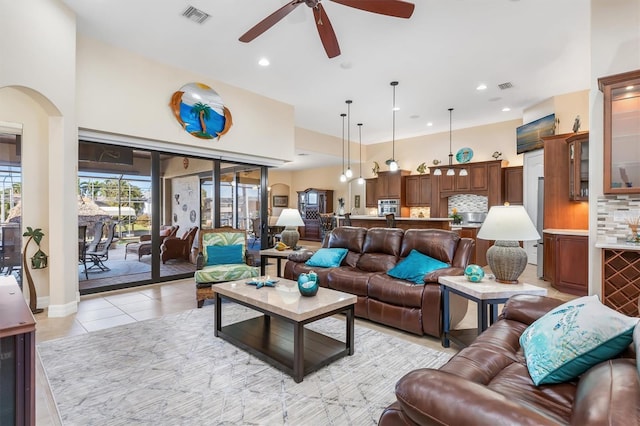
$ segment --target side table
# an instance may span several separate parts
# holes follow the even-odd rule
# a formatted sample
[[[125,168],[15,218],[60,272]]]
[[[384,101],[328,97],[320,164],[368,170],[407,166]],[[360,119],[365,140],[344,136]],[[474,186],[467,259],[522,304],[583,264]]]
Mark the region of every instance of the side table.
[[[269,258],[273,258],[277,260],[277,277],[282,277],[282,259],[286,260],[289,255],[294,252],[294,250],[289,249],[280,251],[273,248],[268,249],[260,250],[260,275],[265,276],[266,265]],[[307,247],[302,247],[295,251],[308,249]]]
[[[451,340],[463,347],[467,346],[481,333],[497,320],[498,314],[498,305],[504,303],[512,296],[518,294],[525,294],[546,296],[548,291],[544,288],[525,283],[515,284],[505,284],[497,283],[492,279],[484,278],[481,282],[475,283],[471,282],[464,276],[442,276],[438,281],[441,286],[443,295],[443,329],[442,346],[448,348]],[[469,330],[450,330],[450,309],[449,304],[450,292],[477,303],[477,316],[478,328]]]

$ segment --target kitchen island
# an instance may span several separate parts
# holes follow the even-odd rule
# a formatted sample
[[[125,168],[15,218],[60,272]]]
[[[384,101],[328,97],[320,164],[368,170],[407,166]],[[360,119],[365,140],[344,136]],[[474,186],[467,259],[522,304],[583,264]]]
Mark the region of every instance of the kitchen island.
[[[450,218],[435,218],[395,217],[396,227],[404,230],[411,229],[439,229],[450,230],[452,219]],[[387,227],[386,220],[384,217],[363,215],[357,215],[355,216],[351,216],[351,222],[352,226],[356,226],[368,228],[379,227]],[[341,224],[341,220],[337,223]]]

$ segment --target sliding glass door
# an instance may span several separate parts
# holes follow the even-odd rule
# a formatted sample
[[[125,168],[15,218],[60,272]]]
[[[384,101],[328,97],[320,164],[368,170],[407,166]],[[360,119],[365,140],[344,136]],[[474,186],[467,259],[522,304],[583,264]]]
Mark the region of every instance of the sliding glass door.
[[[266,168],[262,167],[112,145],[81,141],[78,182],[80,213],[78,220],[79,230],[85,225],[84,251],[79,266],[80,294],[193,276],[198,250],[198,233],[199,229],[226,226],[246,230],[250,249],[260,250],[261,192],[266,189],[261,183],[262,176],[266,176]]]

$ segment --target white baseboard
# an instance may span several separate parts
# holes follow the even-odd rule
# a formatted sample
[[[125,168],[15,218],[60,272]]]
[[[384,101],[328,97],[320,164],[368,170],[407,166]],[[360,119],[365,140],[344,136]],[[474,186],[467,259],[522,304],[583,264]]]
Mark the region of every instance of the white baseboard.
[[[48,317],[64,317],[73,314],[77,312],[78,302],[74,301],[63,305],[48,305]]]

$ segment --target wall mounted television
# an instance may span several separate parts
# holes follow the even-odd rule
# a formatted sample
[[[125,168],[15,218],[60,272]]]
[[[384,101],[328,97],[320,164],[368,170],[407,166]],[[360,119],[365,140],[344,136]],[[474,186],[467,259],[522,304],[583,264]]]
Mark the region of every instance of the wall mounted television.
[[[555,114],[551,114],[534,121],[521,126],[516,129],[517,155],[525,152],[543,148],[543,142],[542,137],[555,135],[556,125]]]

